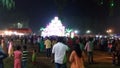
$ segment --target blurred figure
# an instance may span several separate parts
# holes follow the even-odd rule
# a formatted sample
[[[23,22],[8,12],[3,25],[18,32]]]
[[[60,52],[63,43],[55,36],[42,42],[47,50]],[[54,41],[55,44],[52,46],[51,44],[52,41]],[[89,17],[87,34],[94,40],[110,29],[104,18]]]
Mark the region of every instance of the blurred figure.
[[[55,39],[52,39],[52,47],[57,43],[57,39],[53,38]]]
[[[25,45],[23,46],[22,57],[22,68],[27,68],[27,64],[28,56],[27,46]]]
[[[47,36],[45,41],[44,44],[46,47],[46,54],[47,58],[50,58],[51,56],[51,51],[52,45],[51,41]]]
[[[4,68],[3,58],[4,60],[7,56],[7,53],[6,55],[4,51],[1,46],[0,44],[0,68]],[[0,41],[0,43],[1,43],[1,42]]]
[[[116,54],[117,58],[117,65],[120,66],[120,40],[118,40],[118,45],[117,43],[116,48],[117,56]]]
[[[68,46],[62,43],[64,42],[62,37],[60,37],[59,36],[58,41],[53,47],[52,51],[54,62],[56,67],[54,68],[67,68],[65,58],[68,58],[66,57],[66,53],[68,50]]]
[[[92,38],[89,38],[88,42],[86,44],[84,49],[87,51],[88,59],[88,63],[90,64],[94,63],[93,58],[93,52],[94,46],[93,45]]]
[[[34,48],[32,55],[32,62],[34,66],[36,63],[36,50]]]
[[[19,46],[17,46],[17,48],[14,52],[14,68],[21,68],[21,60],[22,56],[21,47]]]
[[[1,43],[1,47],[4,48],[4,40],[2,38]]]
[[[40,52],[43,52],[45,48],[44,44],[44,40],[43,37],[41,37],[39,46],[40,48]]]
[[[70,48],[72,51],[73,47],[73,42],[72,38],[68,37],[67,44]]]
[[[111,40],[108,40],[108,53],[111,54],[112,45]]]
[[[3,38],[1,41],[1,45],[0,43],[2,49],[5,51],[3,52],[7,54],[8,53],[7,50],[7,46],[5,44],[5,40]]]
[[[8,52],[10,58],[12,56],[13,52],[13,44],[11,40],[9,43],[9,45]]]
[[[70,55],[69,60],[71,63],[71,67],[69,68],[84,68],[84,64],[82,55],[82,51],[79,46],[79,44],[75,44],[72,52]]]
[[[117,40],[113,40],[112,45],[111,51],[112,57],[112,64],[115,65],[116,63],[116,58],[117,52],[116,51],[116,47],[118,43]]]

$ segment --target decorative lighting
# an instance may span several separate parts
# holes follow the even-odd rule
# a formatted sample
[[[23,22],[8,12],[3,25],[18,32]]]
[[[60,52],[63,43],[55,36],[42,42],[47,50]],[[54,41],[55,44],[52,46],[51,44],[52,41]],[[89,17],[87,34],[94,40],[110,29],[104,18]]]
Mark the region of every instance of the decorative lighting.
[[[58,17],[56,17],[52,20],[51,21],[42,32],[41,35],[41,36],[45,37],[46,36],[65,36],[65,28],[62,24]]]

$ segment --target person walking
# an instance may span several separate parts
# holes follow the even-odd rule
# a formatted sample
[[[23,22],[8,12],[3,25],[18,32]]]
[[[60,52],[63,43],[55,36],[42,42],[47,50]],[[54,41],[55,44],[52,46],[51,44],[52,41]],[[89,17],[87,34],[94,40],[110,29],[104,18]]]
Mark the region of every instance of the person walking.
[[[23,46],[22,57],[22,68],[27,68],[27,63],[28,55],[27,46],[25,45]]]
[[[67,67],[64,63],[64,58],[66,57],[66,53],[68,50],[68,46],[63,43],[63,37],[59,37],[58,40],[58,42],[53,46],[52,51],[52,56],[54,60],[55,66],[55,68],[67,68]]]
[[[1,46],[0,44],[0,68],[4,68],[3,60],[7,57],[7,53],[6,55],[4,51]]]
[[[44,41],[43,37],[41,37],[39,46],[40,48],[40,52],[44,52],[45,46],[44,45]]]
[[[47,58],[50,58],[51,56],[51,51],[52,45],[51,41],[47,36],[45,41],[44,44],[46,47],[46,54]]]
[[[87,51],[88,58],[88,62],[89,64],[93,64],[94,63],[93,58],[93,52],[94,46],[93,45],[92,38],[89,38],[88,42],[86,44],[84,49]]]
[[[117,54],[116,56],[117,58],[117,65],[120,66],[120,40],[117,40],[116,50]]]
[[[32,61],[33,65],[36,65],[36,58],[37,58],[36,54],[36,50],[34,49],[32,53]]]
[[[11,39],[9,43],[8,54],[10,58],[13,54],[13,49],[14,51],[13,47],[13,43]]]
[[[14,51],[14,68],[21,68],[21,60],[22,56],[21,47],[19,46],[17,46],[17,50]]]
[[[71,64],[70,68],[85,68],[84,65],[82,54],[82,50],[80,49],[79,44],[75,44],[73,50],[70,55],[69,60],[69,61]]]

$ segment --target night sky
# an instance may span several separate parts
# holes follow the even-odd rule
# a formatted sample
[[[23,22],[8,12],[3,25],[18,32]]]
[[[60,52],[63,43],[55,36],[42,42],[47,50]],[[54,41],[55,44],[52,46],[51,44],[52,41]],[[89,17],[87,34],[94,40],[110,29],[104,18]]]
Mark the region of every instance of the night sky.
[[[55,0],[15,0],[15,8],[8,10],[4,8],[0,7],[0,22],[2,22],[1,26],[0,27],[6,26],[8,26],[4,24],[10,23],[21,22],[21,21],[30,25],[28,26],[35,32],[37,32],[41,27],[45,27],[54,17],[59,15],[61,17],[63,24],[64,25],[68,28],[72,28],[75,29],[80,30],[81,34],[82,33],[86,32],[84,31],[89,29],[94,33],[101,33],[101,34],[105,32],[106,30],[110,28],[114,30],[115,33],[119,33],[120,31],[119,27],[120,23],[120,0],[113,0],[114,2],[114,7],[111,8],[109,5],[110,5],[110,0],[67,0],[67,2],[56,3]],[[62,8],[62,10],[58,10],[58,8],[61,6]],[[61,1],[63,0],[58,0]],[[58,12],[60,11],[61,13]],[[62,6],[60,5],[64,5]]]

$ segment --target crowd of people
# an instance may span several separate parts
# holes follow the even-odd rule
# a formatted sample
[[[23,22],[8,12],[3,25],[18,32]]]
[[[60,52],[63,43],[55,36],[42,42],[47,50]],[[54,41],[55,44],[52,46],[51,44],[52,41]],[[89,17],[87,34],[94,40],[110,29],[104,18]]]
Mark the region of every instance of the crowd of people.
[[[10,36],[0,37],[0,68],[4,68],[3,59],[5,59],[7,57],[14,57],[14,68],[27,68],[28,54],[30,52],[32,52],[27,49],[28,46],[36,46],[39,48],[33,49],[32,53],[32,57],[31,60],[33,64],[36,64],[36,56],[37,58],[36,52],[41,53],[41,52],[46,53],[46,58],[51,60],[51,62],[55,63],[55,68],[67,68],[67,63],[70,62],[70,67],[73,68],[85,68],[85,65],[84,54],[87,54],[88,59],[88,63],[90,64],[94,64],[94,50],[98,50],[108,52],[112,57],[112,61],[111,61],[113,65],[120,65],[120,40],[117,38],[108,38],[84,37],[76,37],[72,38],[68,37],[58,37],[54,36],[50,37],[46,37],[44,38],[40,36],[32,35],[33,36],[29,35],[31,36]],[[116,58],[117,56],[117,60]]]

